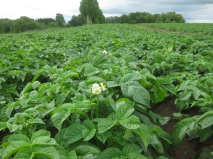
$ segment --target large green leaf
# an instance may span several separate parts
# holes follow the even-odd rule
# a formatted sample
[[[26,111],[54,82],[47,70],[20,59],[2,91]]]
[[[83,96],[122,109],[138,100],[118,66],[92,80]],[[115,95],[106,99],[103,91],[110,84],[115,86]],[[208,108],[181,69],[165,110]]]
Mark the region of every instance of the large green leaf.
[[[31,144],[27,143],[29,142],[23,141],[12,141],[14,142],[10,142],[8,146],[3,150],[2,157],[3,159],[7,159],[7,158],[20,150],[22,150],[24,148],[31,147]]]
[[[131,116],[125,119],[123,119],[119,121],[121,125],[128,129],[138,129],[141,125],[141,123],[139,119],[137,119],[139,118],[133,115],[131,115]]]
[[[141,78],[141,74],[140,76],[139,72],[135,72],[133,73],[129,73],[125,75],[120,79],[120,83],[124,83],[133,81],[138,80],[142,79]]]
[[[0,131],[6,129],[7,127],[7,126],[6,122],[0,122]]]
[[[123,104],[124,105],[120,105],[117,110],[115,116],[116,119],[119,120],[128,118],[134,111],[134,109],[131,105]]]
[[[85,112],[83,111],[87,110],[91,108],[91,104],[90,101],[86,100],[82,101],[78,101],[72,104],[70,108],[71,108],[71,112]]]
[[[208,127],[213,125],[213,110],[209,111],[200,116],[197,120],[197,124],[200,124],[201,125],[201,129],[204,129]]]
[[[24,148],[22,149],[16,153],[16,154],[13,159],[33,159],[34,155],[31,148]]]
[[[189,127],[192,122],[194,122],[194,119],[190,118],[185,118],[187,119],[184,119],[177,123],[174,128],[172,134],[174,140],[174,144],[175,146],[181,143],[186,134]]]
[[[96,128],[94,124],[93,124],[91,120],[85,120],[83,123],[83,124],[85,127],[86,128],[82,131],[82,135],[84,139],[84,141],[86,141],[90,140],[94,136],[96,132]]]
[[[144,146],[145,151],[147,152],[147,150],[149,143],[149,130],[147,126],[143,124],[142,124],[140,128],[138,128],[136,132],[138,133],[141,139]]]
[[[51,138],[50,137],[50,132],[46,130],[40,130],[36,132],[32,135],[31,141],[33,145],[55,145],[57,144],[55,140]]]
[[[123,94],[128,97],[132,97],[134,101],[135,101],[148,107],[150,107],[150,95],[148,91],[138,83],[136,82],[131,82],[133,83],[126,84],[126,83],[121,85],[121,89]]]
[[[105,132],[114,126],[117,122],[117,120],[115,119],[107,118],[103,118],[99,120],[98,125],[98,132],[100,133],[104,133]]]
[[[58,159],[60,158],[59,154],[56,149],[52,146],[35,146],[33,147],[34,153],[35,155],[39,154],[40,155],[45,156],[51,159]]]
[[[67,108],[59,108],[59,110],[58,108],[56,112],[55,110],[51,118],[51,119],[55,127],[59,130],[60,130],[63,122],[68,118],[70,114],[70,110]]]
[[[83,157],[89,154],[93,155],[93,156],[97,155],[101,152],[98,147],[90,145],[82,145],[78,146],[74,149],[78,157]]]
[[[133,107],[134,106],[134,102],[130,100],[127,98],[119,98],[115,103],[115,110],[116,112],[118,108],[123,105],[128,105],[129,107]]]
[[[124,156],[126,158],[134,158],[139,155],[140,155],[140,154],[142,150],[138,145],[134,144],[128,144],[124,146],[122,150],[122,156]],[[147,157],[143,158],[145,159]],[[141,159],[143,159],[142,157]]]
[[[86,128],[86,130],[85,128],[82,132],[82,136],[84,139],[84,141],[87,141],[91,139],[91,137],[92,139],[96,132],[96,129],[94,129],[90,130]]]
[[[87,64],[84,71],[84,76],[89,76],[94,75],[100,72],[99,69],[90,64]]]
[[[120,149],[111,147],[109,148],[108,148],[102,152],[100,156],[99,155],[100,159],[120,159],[122,155],[122,153]]]
[[[73,124],[66,129],[64,133],[64,139],[66,139],[68,144],[71,144],[82,139],[83,138],[82,133],[85,128],[86,127],[82,124],[76,124],[78,123],[74,124]]]
[[[110,132],[106,131],[103,133],[96,133],[96,137],[104,144],[108,138],[110,138],[112,135]]]
[[[114,81],[108,81],[107,84],[107,88],[110,88],[120,86],[120,84]]]
[[[26,143],[30,143],[30,140],[26,135],[22,134],[15,134],[11,135],[8,139],[8,141],[12,142],[17,141],[25,141]]]

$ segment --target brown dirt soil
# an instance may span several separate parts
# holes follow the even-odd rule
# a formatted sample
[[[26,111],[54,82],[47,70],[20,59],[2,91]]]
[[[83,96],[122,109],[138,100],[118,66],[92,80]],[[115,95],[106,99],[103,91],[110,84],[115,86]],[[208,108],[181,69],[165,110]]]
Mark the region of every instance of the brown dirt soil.
[[[167,153],[171,155],[174,159],[194,159],[198,157],[202,148],[207,147],[213,145],[213,136],[212,136],[206,141],[202,143],[199,142],[199,139],[190,139],[187,135],[183,140],[181,144],[174,148],[171,148],[167,150]],[[160,103],[156,105],[153,111],[158,114],[159,114],[164,117],[172,117],[173,115],[173,113],[177,113],[178,111],[174,103],[175,99],[175,97],[168,97],[167,99]],[[176,120],[170,120],[167,124],[163,126],[163,128],[166,132],[171,133],[172,133],[172,130],[177,122]],[[197,108],[193,108],[183,112],[181,113],[188,114],[189,116],[193,116],[199,113]]]

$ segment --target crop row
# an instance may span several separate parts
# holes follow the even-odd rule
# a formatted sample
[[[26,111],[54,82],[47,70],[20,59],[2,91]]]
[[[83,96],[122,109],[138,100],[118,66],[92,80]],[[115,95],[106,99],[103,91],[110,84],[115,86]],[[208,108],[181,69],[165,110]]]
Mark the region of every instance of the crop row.
[[[147,158],[170,157],[165,154],[166,148],[180,144],[186,134],[193,138],[199,137],[201,142],[205,141],[212,135],[213,97],[213,67],[212,60],[213,40],[209,37],[183,35],[150,30],[130,25],[91,25],[76,28],[49,30],[37,32],[28,32],[20,34],[0,35],[0,51],[2,55],[0,73],[0,106],[1,114],[0,131],[9,134],[2,139],[1,154],[3,159],[10,158],[51,158],[55,159],[62,158],[121,158]],[[171,135],[161,128],[169,120],[153,112],[153,107],[164,101],[171,96],[175,97],[175,103],[180,113],[195,106],[200,110],[196,116],[180,118]]]

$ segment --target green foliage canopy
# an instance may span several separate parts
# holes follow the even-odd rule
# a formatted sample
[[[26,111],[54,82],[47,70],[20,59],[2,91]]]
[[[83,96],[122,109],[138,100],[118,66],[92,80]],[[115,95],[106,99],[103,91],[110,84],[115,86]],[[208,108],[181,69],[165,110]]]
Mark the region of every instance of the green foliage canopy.
[[[56,21],[58,24],[58,26],[63,27],[65,23],[65,20],[62,14],[58,13],[56,15]]]
[[[98,1],[96,0],[82,0],[80,4],[80,9],[79,7],[81,15],[86,19],[87,24],[92,23],[103,23],[105,20],[105,18],[100,8],[99,7]]]

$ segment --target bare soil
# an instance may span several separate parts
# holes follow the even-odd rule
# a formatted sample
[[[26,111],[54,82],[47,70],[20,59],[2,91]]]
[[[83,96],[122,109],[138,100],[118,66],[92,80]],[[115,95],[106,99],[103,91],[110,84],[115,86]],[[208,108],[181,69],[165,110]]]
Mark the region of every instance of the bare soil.
[[[213,146],[213,136],[212,136],[206,141],[202,143],[198,141],[200,140],[198,139],[190,139],[187,135],[183,140],[181,144],[174,148],[169,148],[167,151],[168,154],[175,159],[198,159],[198,157],[202,149],[202,148],[211,146],[212,144]],[[169,97],[161,103],[157,104],[154,109],[153,111],[158,114],[159,114],[164,117],[172,117],[173,115],[173,113],[177,113],[179,111],[178,110],[174,103],[175,99],[175,97]],[[163,126],[163,129],[167,132],[171,134],[174,127],[177,122],[177,120],[170,120],[167,124]],[[197,114],[198,114],[198,107],[197,109],[196,107],[183,112],[181,113],[188,114],[189,116],[193,116]]]

